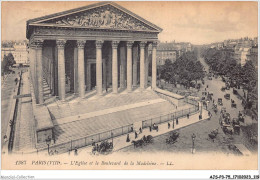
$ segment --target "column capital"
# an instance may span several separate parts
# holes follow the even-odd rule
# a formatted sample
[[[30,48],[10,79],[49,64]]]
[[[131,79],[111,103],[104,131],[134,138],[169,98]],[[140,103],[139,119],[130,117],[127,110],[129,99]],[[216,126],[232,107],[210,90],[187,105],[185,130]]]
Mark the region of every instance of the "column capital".
[[[31,42],[33,47],[36,48],[42,48],[44,40],[40,39],[36,39],[38,40],[34,40]]]
[[[140,47],[140,48],[144,48],[145,47],[147,42],[146,41],[142,41],[139,43]]]
[[[152,43],[152,47],[155,48],[157,48],[158,44],[158,41],[153,41]]]
[[[65,44],[66,44],[66,40],[62,39],[58,40],[56,40],[57,47],[60,48],[64,48]]]
[[[96,40],[95,45],[96,43],[96,48],[100,48],[98,49],[102,48],[104,41],[102,40]]]
[[[80,48],[84,48],[86,41],[84,40],[77,40],[77,47]]]
[[[128,48],[132,48],[134,41],[127,41],[126,44]]]
[[[121,41],[112,41],[111,45],[112,43],[112,48],[115,49],[117,49],[120,42]]]

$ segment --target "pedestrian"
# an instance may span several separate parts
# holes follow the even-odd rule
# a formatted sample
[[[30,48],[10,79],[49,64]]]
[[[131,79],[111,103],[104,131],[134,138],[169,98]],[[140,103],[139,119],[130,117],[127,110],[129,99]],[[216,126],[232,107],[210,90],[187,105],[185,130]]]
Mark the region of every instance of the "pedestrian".
[[[142,132],[142,128],[140,126],[139,130],[139,134],[143,133]]]
[[[98,153],[99,151],[99,146],[100,145],[96,144],[96,149]]]
[[[214,98],[213,100],[213,105],[214,103]]]
[[[168,130],[170,127],[170,123],[168,121]]]
[[[55,148],[54,154],[58,154],[58,152]]]
[[[173,126],[172,126],[174,130],[174,119],[173,121]]]
[[[74,153],[75,157],[76,156],[78,155],[78,151],[76,146]]]
[[[130,138],[128,133],[127,135],[126,142],[130,142]]]
[[[176,118],[176,125],[178,125],[178,118]],[[188,116],[189,118],[189,113]]]
[[[152,130],[152,128],[153,127],[149,126],[150,133]]]
[[[8,135],[4,135],[3,139],[4,137],[4,143],[6,143],[8,141],[7,136]]]
[[[189,119],[189,114],[187,114],[187,119]],[[177,123],[177,122],[176,121],[176,123]]]
[[[135,132],[135,140],[138,136],[138,135],[136,131]]]

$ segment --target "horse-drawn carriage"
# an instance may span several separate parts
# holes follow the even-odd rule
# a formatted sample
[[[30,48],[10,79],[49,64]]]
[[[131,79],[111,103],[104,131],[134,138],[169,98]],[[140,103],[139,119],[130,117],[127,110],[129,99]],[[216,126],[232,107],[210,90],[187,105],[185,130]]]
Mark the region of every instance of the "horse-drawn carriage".
[[[218,104],[219,106],[223,106],[222,98],[218,98]]]
[[[213,140],[217,137],[218,133],[218,129],[214,129],[216,130],[211,131],[208,135],[211,140],[212,138],[213,143],[215,141]]]
[[[92,150],[92,154],[96,154],[96,152],[103,154],[105,154],[111,152],[113,149],[113,144],[112,142],[108,142],[106,139],[105,141],[102,141],[99,146],[98,144],[93,146]]]
[[[137,141],[133,140],[132,143],[134,146],[134,148],[148,144],[148,143],[152,143],[153,141],[153,136],[149,135],[146,137],[145,135],[139,140],[135,140]]]
[[[232,123],[234,131],[234,133],[239,135],[240,133],[240,123],[238,119],[237,118],[233,118]]]
[[[233,127],[231,126],[230,115],[229,113],[225,112],[223,112],[220,117],[219,121],[222,129],[225,134],[227,134],[227,133],[232,135],[234,131]]]
[[[217,104],[214,103],[213,106],[213,110],[216,114],[218,111]]]
[[[244,122],[244,117],[241,113],[238,117],[238,119],[239,121],[244,123],[245,121]]]
[[[237,106],[235,102],[232,102],[231,105],[232,108],[236,108]]]
[[[221,109],[221,114],[226,113],[226,109],[227,108],[223,107]]]
[[[232,126],[230,124],[224,123],[222,126],[223,131],[225,134],[229,134],[233,135],[234,130]]]
[[[171,134],[173,135],[170,135],[170,137],[166,139],[166,143],[169,144],[175,144],[173,143],[177,142],[177,140],[179,136],[179,132],[175,131]]]

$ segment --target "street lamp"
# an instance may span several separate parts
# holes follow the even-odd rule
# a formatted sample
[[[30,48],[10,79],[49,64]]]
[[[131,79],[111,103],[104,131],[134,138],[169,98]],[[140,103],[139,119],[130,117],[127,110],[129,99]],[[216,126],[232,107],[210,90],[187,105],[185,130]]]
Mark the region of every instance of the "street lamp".
[[[195,140],[196,136],[193,132],[192,139],[192,154],[196,153],[194,152],[195,148]]]
[[[113,144],[113,132],[111,132],[112,142],[112,146]]]
[[[48,135],[48,139],[46,139],[46,143],[48,147],[48,156],[50,153],[49,152],[49,148],[51,141],[51,139]]]
[[[202,113],[203,103],[202,102],[198,102],[198,108],[200,104],[200,112],[199,119],[202,119]]]

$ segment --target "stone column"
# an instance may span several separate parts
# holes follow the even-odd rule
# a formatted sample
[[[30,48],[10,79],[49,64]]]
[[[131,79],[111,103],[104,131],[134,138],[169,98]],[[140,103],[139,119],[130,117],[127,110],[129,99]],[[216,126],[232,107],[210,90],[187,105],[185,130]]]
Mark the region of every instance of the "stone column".
[[[74,49],[74,94],[77,94],[78,92],[78,49],[76,46]]]
[[[124,88],[125,86],[125,80],[126,80],[125,76],[125,72],[126,66],[125,68],[126,62],[125,64],[126,60],[126,51],[125,46],[121,47],[120,48],[120,88]]]
[[[29,55],[30,62],[31,80],[33,86],[35,97],[36,95],[36,91],[35,87],[36,89],[35,82],[35,63],[36,59],[35,56],[36,58],[34,46],[33,42],[30,42]]]
[[[148,54],[148,50],[149,44],[147,43],[145,47],[145,82],[144,80],[145,84],[145,86],[144,84],[145,88],[147,88],[148,80],[148,71],[149,65]]]
[[[118,51],[117,52],[118,48],[119,41],[112,41],[112,85],[113,93],[118,93],[118,55],[117,57],[118,53],[117,55]]]
[[[36,100],[37,105],[38,104],[43,104],[44,101],[43,96],[43,76],[42,59],[42,52],[43,40],[37,40],[35,41],[36,55],[36,74],[37,78],[36,81],[38,82],[36,82],[38,89],[37,87],[38,92]]]
[[[87,89],[88,91],[91,90],[91,63],[88,62],[87,65],[87,71],[86,69],[87,73],[87,78],[86,76],[87,84]]]
[[[96,85],[97,93],[98,95],[102,95],[103,94],[102,81],[102,49],[103,41],[99,40],[97,40],[96,43]]]
[[[146,43],[147,42],[140,42],[140,86],[141,90],[144,90],[145,88],[145,55],[144,50]]]
[[[156,55],[157,47],[157,43],[156,41],[152,43],[152,89],[156,89],[157,73]]]
[[[66,41],[67,40],[57,40],[56,42],[58,50],[58,86],[59,96],[60,100],[64,101],[65,99],[65,95],[66,91],[65,90],[65,61],[64,48]]]
[[[133,86],[136,87],[137,85],[137,68],[138,54],[138,46],[134,46],[133,49]]]
[[[133,43],[132,41],[128,41],[127,44],[127,91],[130,92],[132,91],[132,49]]]
[[[78,54],[78,88],[79,96],[80,98],[84,98],[85,96],[85,72],[84,55],[84,51],[85,41],[81,40],[79,40],[78,42],[77,40]]]
[[[108,56],[108,62],[107,73],[108,79],[107,77],[109,88],[112,83],[112,49],[113,48],[109,49]]]
[[[107,68],[106,61],[107,63],[106,59],[102,60],[103,64],[102,62],[103,71],[102,74],[103,72],[102,76],[103,75],[102,79],[103,77],[103,85],[106,90],[107,86]]]

